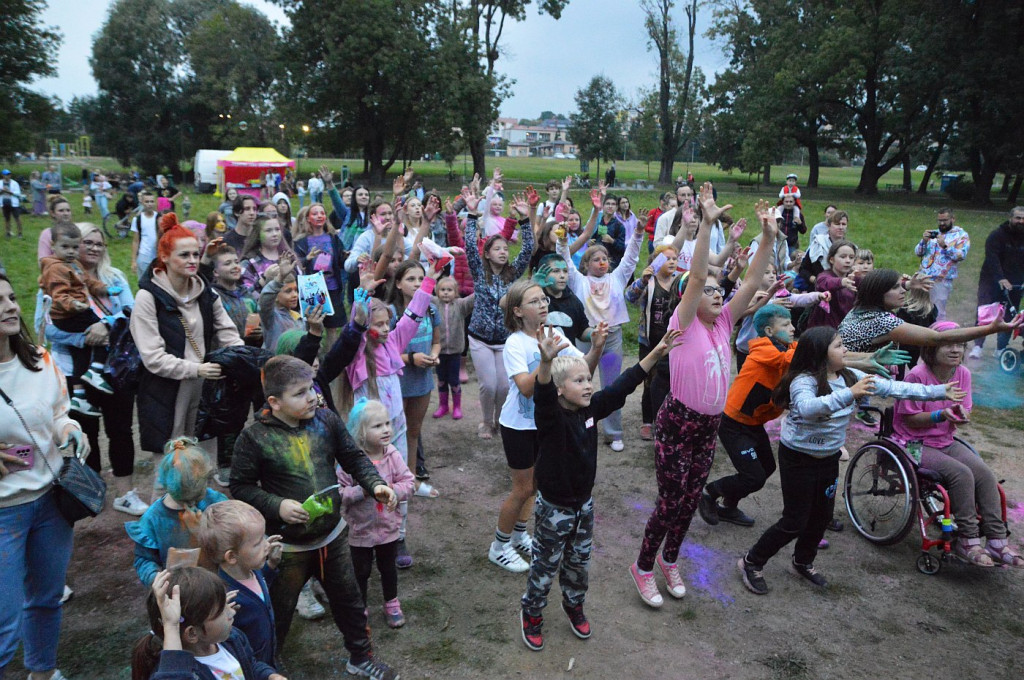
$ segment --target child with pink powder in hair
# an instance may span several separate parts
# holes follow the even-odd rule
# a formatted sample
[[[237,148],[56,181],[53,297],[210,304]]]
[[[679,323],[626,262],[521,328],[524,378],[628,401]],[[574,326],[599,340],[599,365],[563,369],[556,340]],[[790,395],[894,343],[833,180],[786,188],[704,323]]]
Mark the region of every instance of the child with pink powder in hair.
[[[723,290],[708,269],[711,227],[728,207],[717,207],[710,182],[705,183],[698,195],[703,209],[703,228],[699,229],[690,270],[681,299],[668,325],[669,331],[681,330],[682,334],[670,353],[670,391],[657,415],[655,431],[655,458],[658,499],[654,512],[648,521],[637,561],[630,566],[630,574],[642,600],[651,607],[661,607],[663,603],[653,572],[656,562],[666,580],[669,594],[676,598],[684,597],[686,590],[676,564],[680,548],[696,509],[714,457],[716,436],[726,401],[731,357],[730,337],[734,319],[746,310],[760,284],[772,253],[766,247],[757,251],[739,289],[728,303],[724,302]],[[768,202],[759,201],[756,210],[762,229],[762,242],[774,243],[777,226],[770,217]]]

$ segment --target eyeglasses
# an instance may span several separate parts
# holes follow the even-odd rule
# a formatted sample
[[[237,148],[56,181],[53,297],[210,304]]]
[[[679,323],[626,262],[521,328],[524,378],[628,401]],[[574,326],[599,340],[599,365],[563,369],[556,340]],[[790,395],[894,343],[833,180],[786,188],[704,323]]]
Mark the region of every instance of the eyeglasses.
[[[106,248],[106,244],[102,242],[98,242],[94,241],[84,240],[82,242],[82,246],[89,250],[101,250]]]
[[[538,307],[544,307],[549,306],[550,302],[550,298],[546,296],[527,302],[522,303],[526,305]]]
[[[717,286],[705,286],[703,289],[703,294],[709,297],[713,297],[716,293],[723,297],[724,297],[726,291],[723,287]]]

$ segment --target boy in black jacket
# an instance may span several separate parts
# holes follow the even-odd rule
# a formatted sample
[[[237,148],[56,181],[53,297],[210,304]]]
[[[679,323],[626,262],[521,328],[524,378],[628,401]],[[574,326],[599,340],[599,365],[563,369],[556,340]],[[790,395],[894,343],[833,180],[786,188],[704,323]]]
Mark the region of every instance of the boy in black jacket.
[[[267,533],[282,535],[285,551],[279,567],[279,575],[269,589],[274,612],[278,650],[283,648],[300,590],[310,576],[319,579],[330,602],[332,614],[350,654],[347,673],[370,678],[397,678],[397,673],[372,657],[362,597],[354,576],[334,467],[336,462],[371,495],[392,510],[397,504],[397,497],[352,439],[338,415],[326,409],[318,409],[311,367],[295,357],[277,356],[265,363],[263,381],[267,404],[256,416],[256,420],[237,437],[232,463],[230,489],[234,497],[255,507],[265,517]],[[313,514],[302,503],[315,494],[322,502]]]
[[[542,328],[538,333],[540,355],[534,397],[539,453],[534,472],[538,493],[536,504],[532,559],[526,591],[522,598],[522,637],[527,647],[535,651],[543,649],[542,612],[557,571],[563,596],[562,606],[576,635],[584,640],[591,636],[591,627],[582,609],[587,589],[594,520],[592,491],[596,475],[598,434],[597,421],[624,406],[627,397],[640,385],[657,362],[674,344],[681,332],[669,331],[658,345],[636,365],[624,372],[606,389],[593,393],[591,373],[586,362],[573,357],[557,357],[567,344],[549,328],[547,334]]]

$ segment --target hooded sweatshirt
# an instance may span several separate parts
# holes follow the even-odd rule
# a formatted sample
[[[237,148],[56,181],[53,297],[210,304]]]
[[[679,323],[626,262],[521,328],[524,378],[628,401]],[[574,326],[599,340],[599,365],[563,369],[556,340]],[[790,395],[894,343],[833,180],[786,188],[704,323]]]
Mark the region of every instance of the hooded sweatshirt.
[[[338,483],[335,468],[335,462],[372,496],[373,487],[386,483],[373,464],[354,442],[338,415],[326,409],[318,409],[313,417],[293,428],[273,415],[269,406],[264,406],[257,415],[254,423],[241,432],[236,442],[233,454],[230,487],[232,496],[253,506],[264,515],[268,535],[280,534],[286,543],[298,550],[311,549],[336,530],[341,520],[342,502],[337,488],[325,493],[331,502],[331,511],[305,524],[285,524],[280,517],[280,505],[286,498],[302,502],[310,496]]]

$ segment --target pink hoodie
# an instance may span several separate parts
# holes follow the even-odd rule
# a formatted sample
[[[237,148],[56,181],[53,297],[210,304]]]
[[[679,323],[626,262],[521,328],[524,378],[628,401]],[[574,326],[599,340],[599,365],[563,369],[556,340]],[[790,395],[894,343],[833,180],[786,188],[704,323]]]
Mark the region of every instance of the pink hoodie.
[[[398,540],[402,518],[398,508],[390,511],[371,496],[367,496],[361,486],[339,467],[337,474],[340,485],[344,516],[349,528],[349,544],[356,547],[373,547]],[[378,461],[373,461],[379,474],[392,488],[400,501],[406,501],[411,497],[414,487],[414,477],[404,461],[401,454],[395,446],[389,444],[383,458]]]

